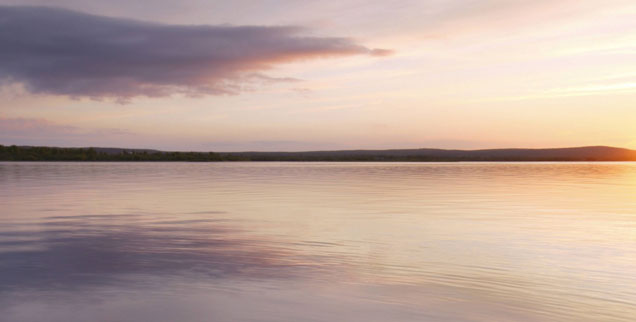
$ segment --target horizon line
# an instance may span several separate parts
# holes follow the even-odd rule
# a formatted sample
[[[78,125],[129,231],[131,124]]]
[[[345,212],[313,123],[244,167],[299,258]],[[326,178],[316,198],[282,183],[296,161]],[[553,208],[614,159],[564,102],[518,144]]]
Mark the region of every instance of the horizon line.
[[[220,151],[210,150],[206,151],[202,150],[168,150],[153,148],[129,148],[106,146],[62,146],[30,145],[0,144],[0,146],[8,147],[12,146],[32,148],[49,148],[72,149],[91,149],[89,148],[100,149],[129,150],[140,151],[175,152],[214,153],[303,153],[326,152],[370,151],[371,152],[376,151],[380,152],[385,151],[423,150],[452,151],[474,152],[479,151],[524,150],[561,150],[565,149],[606,148],[632,151],[636,151],[636,149],[616,146],[602,145],[592,145],[576,146],[531,148],[521,147],[491,148],[473,148],[469,149],[453,148],[434,148],[428,147],[406,148],[379,148],[375,149],[371,148],[326,149],[312,150],[297,150],[293,151],[275,150],[268,151],[260,150],[224,151]]]

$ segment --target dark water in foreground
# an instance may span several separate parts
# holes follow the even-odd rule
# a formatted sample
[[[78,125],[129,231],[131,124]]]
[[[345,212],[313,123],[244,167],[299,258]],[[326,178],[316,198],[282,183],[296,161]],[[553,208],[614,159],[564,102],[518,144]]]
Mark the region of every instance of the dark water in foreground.
[[[0,321],[9,321],[379,321],[634,321],[636,317],[636,163],[435,163],[431,164],[369,163],[0,163]]]

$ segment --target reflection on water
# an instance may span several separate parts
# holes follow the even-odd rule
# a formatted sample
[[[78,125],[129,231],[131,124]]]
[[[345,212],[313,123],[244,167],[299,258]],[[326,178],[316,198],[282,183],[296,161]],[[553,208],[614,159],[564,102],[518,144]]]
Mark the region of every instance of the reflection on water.
[[[32,288],[39,290],[58,290],[62,288],[76,288],[111,283],[123,278],[127,284],[135,283],[131,276],[164,275],[168,276],[176,274],[185,277],[206,279],[211,278],[290,278],[301,268],[309,268],[285,260],[294,258],[290,251],[267,245],[264,241],[241,239],[241,233],[213,219],[183,220],[157,220],[156,216],[150,215],[151,222],[146,222],[143,215],[79,215],[75,216],[58,216],[46,218],[35,227],[28,225],[26,230],[0,232],[4,240],[0,243],[5,251],[0,253],[2,272],[0,283],[5,291]]]
[[[636,163],[261,163],[0,163],[0,316],[9,321],[632,321],[636,313]]]

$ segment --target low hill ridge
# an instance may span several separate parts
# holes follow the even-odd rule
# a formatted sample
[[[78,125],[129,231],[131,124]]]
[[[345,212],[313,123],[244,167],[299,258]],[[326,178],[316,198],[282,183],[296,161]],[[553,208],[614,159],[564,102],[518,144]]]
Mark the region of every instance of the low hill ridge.
[[[498,149],[462,150],[430,149],[426,148],[416,149],[361,150],[314,151],[294,152],[175,152],[144,149],[108,148],[93,147],[77,148],[43,147],[31,146],[0,146],[0,161],[397,161],[430,162],[457,161],[636,161],[636,150],[606,146],[595,146],[560,148],[534,149],[514,148]]]

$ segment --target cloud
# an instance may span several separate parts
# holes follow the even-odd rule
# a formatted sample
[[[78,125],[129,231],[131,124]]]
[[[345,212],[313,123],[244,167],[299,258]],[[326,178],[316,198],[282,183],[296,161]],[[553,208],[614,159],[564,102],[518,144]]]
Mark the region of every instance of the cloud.
[[[84,146],[87,142],[91,142],[96,145],[103,144],[116,140],[120,140],[125,137],[135,136],[135,134],[125,130],[113,128],[95,129],[85,129],[70,125],[56,123],[40,118],[11,118],[0,116],[0,144],[7,145],[13,144],[20,145],[52,145],[57,146],[61,145]]]
[[[56,124],[43,119],[25,118],[8,118],[0,116],[0,134],[6,135],[13,134],[31,134],[36,131],[40,132],[44,135],[49,135],[53,133],[62,134],[73,134],[78,132],[77,128],[72,126]]]
[[[377,56],[380,57],[392,55],[395,52],[392,50],[388,49],[374,48],[376,49],[372,49],[368,52],[373,56]]]
[[[367,48],[348,38],[304,36],[302,27],[288,26],[170,25],[92,15],[58,8],[19,6],[0,6],[0,41],[3,45],[0,54],[0,84],[22,83],[30,92],[99,99],[110,98],[125,100],[139,96],[157,97],[175,94],[194,95],[216,95],[240,93],[253,82],[272,82],[293,80],[289,78],[278,79],[261,73],[283,63],[320,58],[354,55],[382,56],[390,54],[389,50]]]

